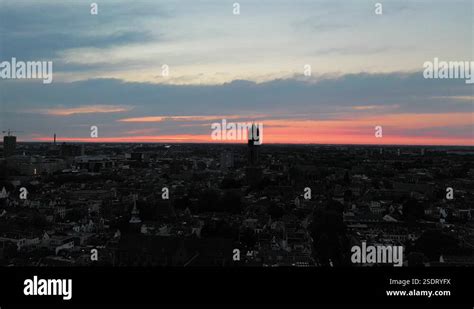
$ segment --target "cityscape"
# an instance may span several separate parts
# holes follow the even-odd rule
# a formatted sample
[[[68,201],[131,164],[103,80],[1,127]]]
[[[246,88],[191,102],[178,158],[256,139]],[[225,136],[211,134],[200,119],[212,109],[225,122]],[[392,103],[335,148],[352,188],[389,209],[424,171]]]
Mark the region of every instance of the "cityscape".
[[[0,0],[0,309],[26,305],[56,307],[101,307],[105,305],[196,304],[279,305],[338,304],[380,308],[380,304],[454,307],[458,304],[472,307],[472,282],[474,266],[474,0],[416,0],[377,1],[291,0],[177,1],[121,0],[77,1],[39,0]]]
[[[351,248],[360,244],[403,246],[403,267],[474,266],[474,148],[467,146],[312,145],[258,144],[253,140],[241,144],[195,143],[170,144],[160,143],[77,143],[56,141],[56,135],[48,142],[17,142],[14,131],[8,131],[3,138],[3,155],[0,160],[0,266],[84,266],[273,267],[366,267],[381,264],[351,264]]]

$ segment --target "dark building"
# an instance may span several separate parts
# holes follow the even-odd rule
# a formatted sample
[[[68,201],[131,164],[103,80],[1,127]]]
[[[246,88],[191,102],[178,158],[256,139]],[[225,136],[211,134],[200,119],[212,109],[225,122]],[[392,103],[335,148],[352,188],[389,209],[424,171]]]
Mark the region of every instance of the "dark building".
[[[61,143],[60,150],[61,156],[66,157],[72,157],[79,156],[83,155],[82,147],[78,145],[75,145],[63,143],[62,145]]]
[[[246,168],[246,176],[247,182],[250,186],[254,187],[259,185],[262,180],[263,176],[263,171],[261,167],[254,166],[250,166]]]
[[[4,136],[3,140],[4,156],[5,157],[13,156],[15,154],[16,146],[16,136],[6,135],[8,136]]]
[[[259,129],[257,125],[253,124],[248,134],[248,165],[246,169],[246,173],[247,183],[252,186],[257,186],[261,182],[262,178],[262,169],[259,165],[259,154],[261,138]]]
[[[128,234],[121,237],[114,254],[114,265],[121,266],[189,266],[193,267],[198,266],[219,267],[232,265],[232,259],[233,241],[229,239],[219,238],[202,239],[192,238],[184,238],[156,236],[151,236],[140,234]]]
[[[131,212],[131,218],[129,222],[130,226],[130,231],[135,233],[139,233],[140,231],[142,221],[141,220],[140,215],[140,211],[138,210],[136,202],[137,198],[138,197],[134,197],[134,204],[133,208]]]
[[[252,128],[249,130],[248,137],[248,162],[249,166],[254,166],[258,165],[259,157],[260,133],[258,127],[254,124],[252,124]]]
[[[230,168],[233,168],[234,166],[234,157],[232,152],[231,152],[226,151],[221,153],[220,164],[221,170],[226,171]]]

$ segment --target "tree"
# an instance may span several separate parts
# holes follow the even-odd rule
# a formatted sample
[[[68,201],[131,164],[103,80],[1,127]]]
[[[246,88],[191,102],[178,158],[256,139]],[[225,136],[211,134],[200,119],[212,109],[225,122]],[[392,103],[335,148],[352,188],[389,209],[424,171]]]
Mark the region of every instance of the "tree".
[[[423,263],[425,259],[425,256],[422,254],[424,253],[416,252],[412,252],[408,254],[407,259],[407,265],[410,267],[424,267],[424,265]]]
[[[212,189],[206,189],[208,190],[204,190],[199,196],[198,199],[198,203],[199,211],[203,212],[208,211],[215,211],[219,210],[219,196],[218,192]]]
[[[254,248],[257,238],[256,240],[256,235],[254,231],[251,229],[247,228],[241,233],[240,240],[243,245],[244,245],[247,250]]]
[[[344,202],[351,202],[352,200],[352,190],[348,189],[349,190],[345,190],[344,195]]]
[[[410,222],[413,222],[422,219],[424,216],[424,210],[423,205],[413,198],[410,197],[404,202],[402,206],[404,219]]]
[[[349,175],[349,172],[347,171],[345,171],[344,178],[344,182],[347,186],[348,185],[351,183],[351,179]]]
[[[242,186],[240,182],[233,178],[232,178],[227,177],[223,179],[221,184],[221,188],[224,189],[240,188]]]
[[[283,208],[276,205],[277,204],[273,204],[269,207],[268,211],[269,215],[274,219],[280,219],[285,213],[284,209]]]
[[[173,205],[175,209],[184,210],[188,207],[190,206],[190,204],[189,197],[185,196],[183,197],[179,197],[175,199],[174,198]]]
[[[234,213],[240,213],[242,209],[241,197],[239,193],[235,191],[226,191],[223,196],[221,200],[222,209],[229,212]]]
[[[70,210],[66,212],[65,220],[69,221],[76,222],[80,221],[82,218],[86,216],[86,211],[83,209],[79,207],[75,207],[77,208],[70,209]]]
[[[459,251],[458,241],[455,238],[440,231],[432,230],[428,230],[423,233],[418,239],[415,244],[416,250],[423,253],[432,260],[437,260],[441,254],[453,254]]]
[[[343,218],[342,214],[343,210],[343,205],[336,201],[330,200],[326,205],[326,209],[315,211],[313,215],[313,220],[309,228],[310,234],[313,239],[314,255],[317,261],[324,266],[328,266],[332,262],[334,266],[349,264],[349,256],[350,250],[349,245],[349,241],[346,235],[346,228],[343,222]]]

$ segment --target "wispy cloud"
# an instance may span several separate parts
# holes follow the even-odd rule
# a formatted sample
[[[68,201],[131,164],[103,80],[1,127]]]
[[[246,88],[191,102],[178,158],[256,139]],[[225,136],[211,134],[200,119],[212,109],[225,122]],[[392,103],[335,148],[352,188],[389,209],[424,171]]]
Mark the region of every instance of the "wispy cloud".
[[[117,121],[124,122],[129,122],[142,123],[153,122],[176,121],[207,121],[227,119],[256,119],[265,117],[265,115],[206,115],[195,115],[191,116],[151,116],[137,117],[120,119]]]
[[[244,80],[235,81],[221,85],[187,85],[177,86],[98,79],[71,83],[53,83],[48,89],[37,83],[21,83],[10,81],[2,82],[2,123],[7,127],[15,128],[21,122],[25,137],[36,140],[30,133],[41,133],[40,136],[50,136],[49,132],[60,132],[72,140],[79,139],[92,142],[100,140],[90,140],[88,126],[99,125],[101,138],[119,141],[169,141],[172,137],[176,141],[207,141],[210,137],[210,123],[225,119],[236,122],[258,121],[264,123],[266,142],[334,143],[416,143],[445,144],[472,145],[472,106],[466,103],[471,96],[471,89],[455,80],[431,81],[423,79],[422,72],[409,73],[373,74],[351,74],[321,79],[315,82],[295,79],[279,79],[261,83]],[[382,125],[384,129],[384,139],[372,140],[375,125]],[[99,102],[115,102],[112,105],[86,103]],[[438,100],[432,97],[447,97]],[[36,111],[25,114],[25,110]],[[445,96],[450,93],[454,98]],[[43,108],[35,109],[39,105]]]
[[[104,105],[90,105],[86,106],[73,107],[71,108],[60,107],[45,109],[34,110],[30,112],[35,112],[46,115],[59,116],[69,116],[79,114],[83,114],[106,113],[117,113],[130,111],[133,108],[124,106]]]
[[[410,50],[410,47],[392,46],[382,46],[378,47],[364,46],[348,46],[346,47],[333,47],[329,48],[319,49],[315,52],[315,55],[338,55],[349,56],[362,55],[364,56],[377,54],[388,53],[401,52]]]
[[[396,109],[400,107],[398,104],[393,104],[395,105],[367,105],[353,106],[352,109],[360,111],[379,110],[385,110],[383,111]]]
[[[458,101],[469,102],[474,104],[474,96],[469,96],[465,95],[467,96],[435,96],[431,98],[435,99],[452,100]]]
[[[181,135],[148,135],[128,136],[100,137],[96,138],[84,137],[64,137],[58,136],[57,140],[61,142],[89,142],[94,143],[94,142],[117,143],[127,142],[148,143],[160,143],[158,142],[169,143],[174,142],[179,143],[186,142],[190,143],[199,142],[211,142],[209,135],[189,134],[183,134]],[[43,136],[31,138],[32,140],[39,141],[50,141],[52,137]]]

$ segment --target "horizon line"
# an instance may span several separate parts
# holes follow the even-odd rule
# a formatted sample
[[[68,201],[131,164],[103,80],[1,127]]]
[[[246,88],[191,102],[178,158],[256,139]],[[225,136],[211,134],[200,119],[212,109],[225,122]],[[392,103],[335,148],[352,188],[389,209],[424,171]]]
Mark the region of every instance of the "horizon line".
[[[309,146],[363,146],[388,147],[392,146],[407,147],[463,147],[474,148],[474,145],[451,144],[447,145],[437,144],[367,144],[363,143],[359,144],[355,143],[277,143],[274,142],[270,143],[265,143],[258,146],[266,145],[270,145]],[[182,144],[215,145],[247,145],[247,141],[243,142],[183,142],[185,141],[177,142],[144,142],[134,141],[120,142],[116,142],[90,141],[86,142],[82,141],[58,141],[57,139],[56,144],[64,144],[68,143],[71,144],[118,144],[161,144],[165,145]],[[55,143],[52,141],[36,141],[17,141],[17,143],[28,143],[51,144]],[[3,145],[3,142],[0,143]]]

